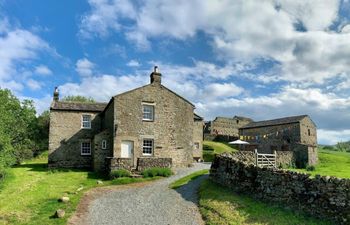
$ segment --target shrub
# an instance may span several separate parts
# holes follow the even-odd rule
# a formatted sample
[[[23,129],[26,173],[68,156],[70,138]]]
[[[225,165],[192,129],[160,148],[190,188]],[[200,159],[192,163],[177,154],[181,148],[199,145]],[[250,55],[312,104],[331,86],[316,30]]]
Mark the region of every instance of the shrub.
[[[316,170],[315,166],[311,165],[307,165],[306,168],[307,171],[315,171]]]
[[[119,169],[111,171],[110,176],[111,180],[112,179],[123,177],[130,177],[131,175],[129,171],[124,169]]]
[[[203,146],[203,150],[208,151],[214,151],[214,148],[211,146],[204,144]]]
[[[170,168],[165,168],[153,167],[155,168],[150,168],[143,171],[142,173],[143,177],[152,177],[159,176],[168,177],[173,174],[172,173],[172,172]]]

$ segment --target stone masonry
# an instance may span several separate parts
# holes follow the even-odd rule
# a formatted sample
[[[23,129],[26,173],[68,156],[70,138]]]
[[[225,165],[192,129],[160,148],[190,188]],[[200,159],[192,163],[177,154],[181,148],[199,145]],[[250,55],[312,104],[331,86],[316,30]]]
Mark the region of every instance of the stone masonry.
[[[239,129],[240,135],[241,138],[250,143],[249,145],[241,146],[241,150],[252,151],[257,149],[259,153],[269,153],[271,154],[275,151],[290,151],[294,152],[292,164],[296,164],[297,167],[304,167],[307,165],[314,165],[318,162],[317,153],[317,135],[316,126],[308,115],[302,115],[300,116],[288,117],[265,121],[253,122],[246,125]]]
[[[135,89],[112,97],[108,104],[104,103],[88,103],[66,102],[59,101],[58,91],[55,89],[54,98],[50,108],[49,160],[49,167],[61,167],[92,168],[97,171],[126,167],[132,169],[137,168],[142,159],[147,159],[147,165],[168,165],[169,161],[161,164],[159,159],[171,159],[171,164],[176,167],[189,165],[195,160],[202,159],[203,119],[194,113],[194,105],[161,84],[161,75],[156,68],[150,75],[150,84]],[[82,115],[91,115],[91,128],[82,128]],[[82,142],[91,142],[91,154],[81,154]],[[144,120],[144,104],[152,108],[152,119]],[[144,140],[149,141],[150,146],[149,153],[145,154]],[[121,152],[124,145],[124,153]]]
[[[269,202],[274,202],[294,208],[314,216],[327,219],[333,222],[333,224],[350,224],[350,179],[342,179],[334,177],[317,176],[313,179],[309,175],[286,170],[266,168],[259,168],[252,164],[247,164],[228,154],[222,154],[215,157],[210,170],[210,179],[235,191],[240,193],[244,193],[250,196]]]

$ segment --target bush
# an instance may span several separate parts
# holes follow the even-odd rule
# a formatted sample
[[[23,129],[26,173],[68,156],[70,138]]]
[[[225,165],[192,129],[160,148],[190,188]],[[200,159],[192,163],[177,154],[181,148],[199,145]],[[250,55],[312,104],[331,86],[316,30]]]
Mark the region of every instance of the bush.
[[[311,165],[307,165],[306,168],[307,171],[315,171],[316,170],[315,166]]]
[[[204,143],[203,148],[203,150],[208,151],[214,151],[214,148],[212,146],[206,145]]]
[[[142,173],[143,177],[147,178],[148,177],[152,177],[159,176],[168,177],[172,175],[172,172],[170,168],[165,168],[153,167],[155,168],[150,168],[143,171]]]
[[[123,177],[130,177],[131,175],[129,171],[124,169],[119,169],[111,171],[110,176],[111,180],[112,179]]]

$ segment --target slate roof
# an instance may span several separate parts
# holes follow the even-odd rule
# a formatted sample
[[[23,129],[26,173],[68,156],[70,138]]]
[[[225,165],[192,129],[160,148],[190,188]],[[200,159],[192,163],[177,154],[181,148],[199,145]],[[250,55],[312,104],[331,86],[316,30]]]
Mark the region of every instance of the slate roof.
[[[90,103],[74,102],[54,101],[53,101],[50,107],[51,110],[70,111],[75,111],[94,112],[102,112],[107,105],[107,103]]]
[[[250,128],[262,127],[278,125],[294,123],[298,122],[304,118],[309,116],[307,115],[297,115],[299,116],[295,116],[280,118],[271,120],[267,120],[263,121],[252,122],[242,127],[241,129]]]
[[[203,118],[195,113],[194,114],[194,120],[201,121],[203,120]]]

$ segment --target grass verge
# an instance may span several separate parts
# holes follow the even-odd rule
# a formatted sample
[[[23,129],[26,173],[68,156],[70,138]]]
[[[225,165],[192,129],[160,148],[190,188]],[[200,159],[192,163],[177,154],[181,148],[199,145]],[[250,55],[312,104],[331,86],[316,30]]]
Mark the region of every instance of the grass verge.
[[[350,153],[346,152],[340,152],[327,150],[323,149],[319,149],[319,153],[318,154],[319,158],[319,162],[315,167],[313,171],[309,171],[305,169],[293,169],[291,170],[312,174],[310,175],[314,176],[318,174],[324,176],[335,176],[341,178],[350,178]]]
[[[214,158],[215,154],[219,154],[225,152],[234,152],[239,150],[235,149],[228,144],[227,143],[210,141],[204,141],[203,144],[203,160],[206,162],[212,162]]]
[[[18,166],[8,169],[8,175],[5,179],[0,190],[0,224],[47,224],[62,225],[67,223],[67,219],[74,213],[79,202],[84,192],[97,186],[116,185],[147,181],[158,179],[158,177],[150,178],[120,178],[112,180],[105,180],[98,174],[91,172],[79,170],[47,170],[47,152],[37,158],[26,162]],[[52,216],[58,208],[65,210],[66,214],[64,218],[57,219]],[[58,202],[58,199],[66,194],[71,200],[67,203]],[[103,180],[103,184],[97,184],[97,180]],[[81,191],[76,190],[82,187]]]
[[[200,198],[199,202],[201,214],[208,225],[221,225],[227,224],[244,225],[248,224],[261,225],[308,225],[328,225],[332,224],[322,220],[315,219],[301,213],[255,200],[250,197],[239,195],[226,188],[215,183],[209,180],[206,180],[201,184],[199,194]]]
[[[208,169],[204,169],[193,173],[178,180],[177,180],[169,185],[170,188],[175,189],[180,187],[186,184],[202,175],[210,173]]]

